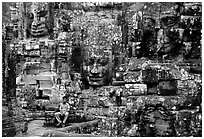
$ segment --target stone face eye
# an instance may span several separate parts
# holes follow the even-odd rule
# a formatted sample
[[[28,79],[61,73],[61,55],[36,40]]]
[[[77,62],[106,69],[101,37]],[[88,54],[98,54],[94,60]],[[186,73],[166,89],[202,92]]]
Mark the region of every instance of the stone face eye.
[[[153,28],[155,27],[155,20],[152,18],[148,17],[144,17],[144,21],[143,19],[144,23],[144,27]]]
[[[178,17],[170,16],[166,17],[163,17],[161,20],[162,26],[165,27],[172,27],[178,23]]]
[[[100,64],[103,66],[107,65],[108,61],[108,59],[99,59],[98,62]]]
[[[95,61],[93,61],[95,60],[91,58],[87,60],[86,65],[93,65]]]

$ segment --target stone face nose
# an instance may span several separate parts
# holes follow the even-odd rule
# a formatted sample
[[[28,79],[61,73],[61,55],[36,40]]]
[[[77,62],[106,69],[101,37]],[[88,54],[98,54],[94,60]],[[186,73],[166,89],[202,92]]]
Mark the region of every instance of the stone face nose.
[[[97,74],[102,72],[102,68],[101,67],[96,64],[98,63],[95,63],[92,67],[90,71],[92,74]]]
[[[159,30],[161,27],[161,21],[159,16],[155,18],[155,30]]]
[[[91,73],[95,74],[98,73],[98,68],[94,65],[91,70]]]

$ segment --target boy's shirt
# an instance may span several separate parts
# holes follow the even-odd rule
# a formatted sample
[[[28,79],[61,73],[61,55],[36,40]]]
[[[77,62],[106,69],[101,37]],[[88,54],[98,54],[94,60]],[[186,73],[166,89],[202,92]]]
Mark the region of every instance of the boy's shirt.
[[[63,104],[62,102],[60,105],[60,109],[59,107],[61,113],[62,112],[64,115],[66,111],[67,113],[70,109],[70,105],[67,103]]]

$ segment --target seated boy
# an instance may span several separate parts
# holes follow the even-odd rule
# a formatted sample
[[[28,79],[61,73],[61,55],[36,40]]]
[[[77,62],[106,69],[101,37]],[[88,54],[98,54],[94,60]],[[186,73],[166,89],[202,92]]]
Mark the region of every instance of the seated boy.
[[[64,127],[69,114],[70,106],[67,102],[67,98],[65,95],[63,98],[63,102],[61,103],[60,104],[59,108],[60,112],[56,112],[55,115],[56,118],[58,122],[57,126],[60,126],[62,123],[62,127]],[[64,116],[64,118],[63,122],[61,121],[60,116]]]

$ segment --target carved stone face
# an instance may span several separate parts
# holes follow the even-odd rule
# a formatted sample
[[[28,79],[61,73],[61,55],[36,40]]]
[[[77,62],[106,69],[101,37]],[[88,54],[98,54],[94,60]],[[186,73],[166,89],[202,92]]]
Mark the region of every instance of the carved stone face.
[[[85,80],[89,83],[90,86],[100,86],[108,84],[111,78],[112,68],[112,64],[111,66],[112,61],[111,56],[111,51],[104,48],[99,48],[98,46],[94,48],[92,47],[88,47],[90,48],[85,49],[84,53],[83,70]]]
[[[145,3],[142,10],[138,12],[143,13],[139,15],[142,23],[141,25],[142,35],[141,41],[140,48],[139,52],[137,52],[137,57],[147,57],[149,56],[151,51],[157,52],[156,51],[155,46],[157,43],[157,38],[156,27],[157,27],[159,23],[157,19],[158,13],[158,3]]]
[[[168,2],[170,3],[165,2],[167,3],[146,3],[143,8],[142,13],[143,13],[142,17],[143,29],[142,47],[144,48],[151,53],[151,51],[158,52],[163,53],[161,54],[166,54],[170,53],[175,46],[179,41],[180,37],[179,31],[174,28],[178,28],[179,19],[178,12],[177,14],[178,6],[178,5],[174,3]]]
[[[47,6],[45,5],[40,5],[40,3],[38,3],[34,9],[33,13],[34,15],[34,19],[31,25],[31,35],[34,37],[40,37],[48,35],[48,28],[46,26],[46,19],[47,11],[45,7]]]
[[[180,34],[179,30],[180,31],[181,30],[175,29],[179,27],[179,19],[180,19],[177,12],[176,12],[178,9],[178,5],[174,4],[169,4],[162,6],[161,5],[162,14],[161,12],[160,23],[161,26],[159,31],[157,35],[158,45],[158,52],[160,52],[163,54],[168,54],[173,57],[177,56],[179,55],[179,51],[182,45],[180,45],[180,39],[181,41]]]

